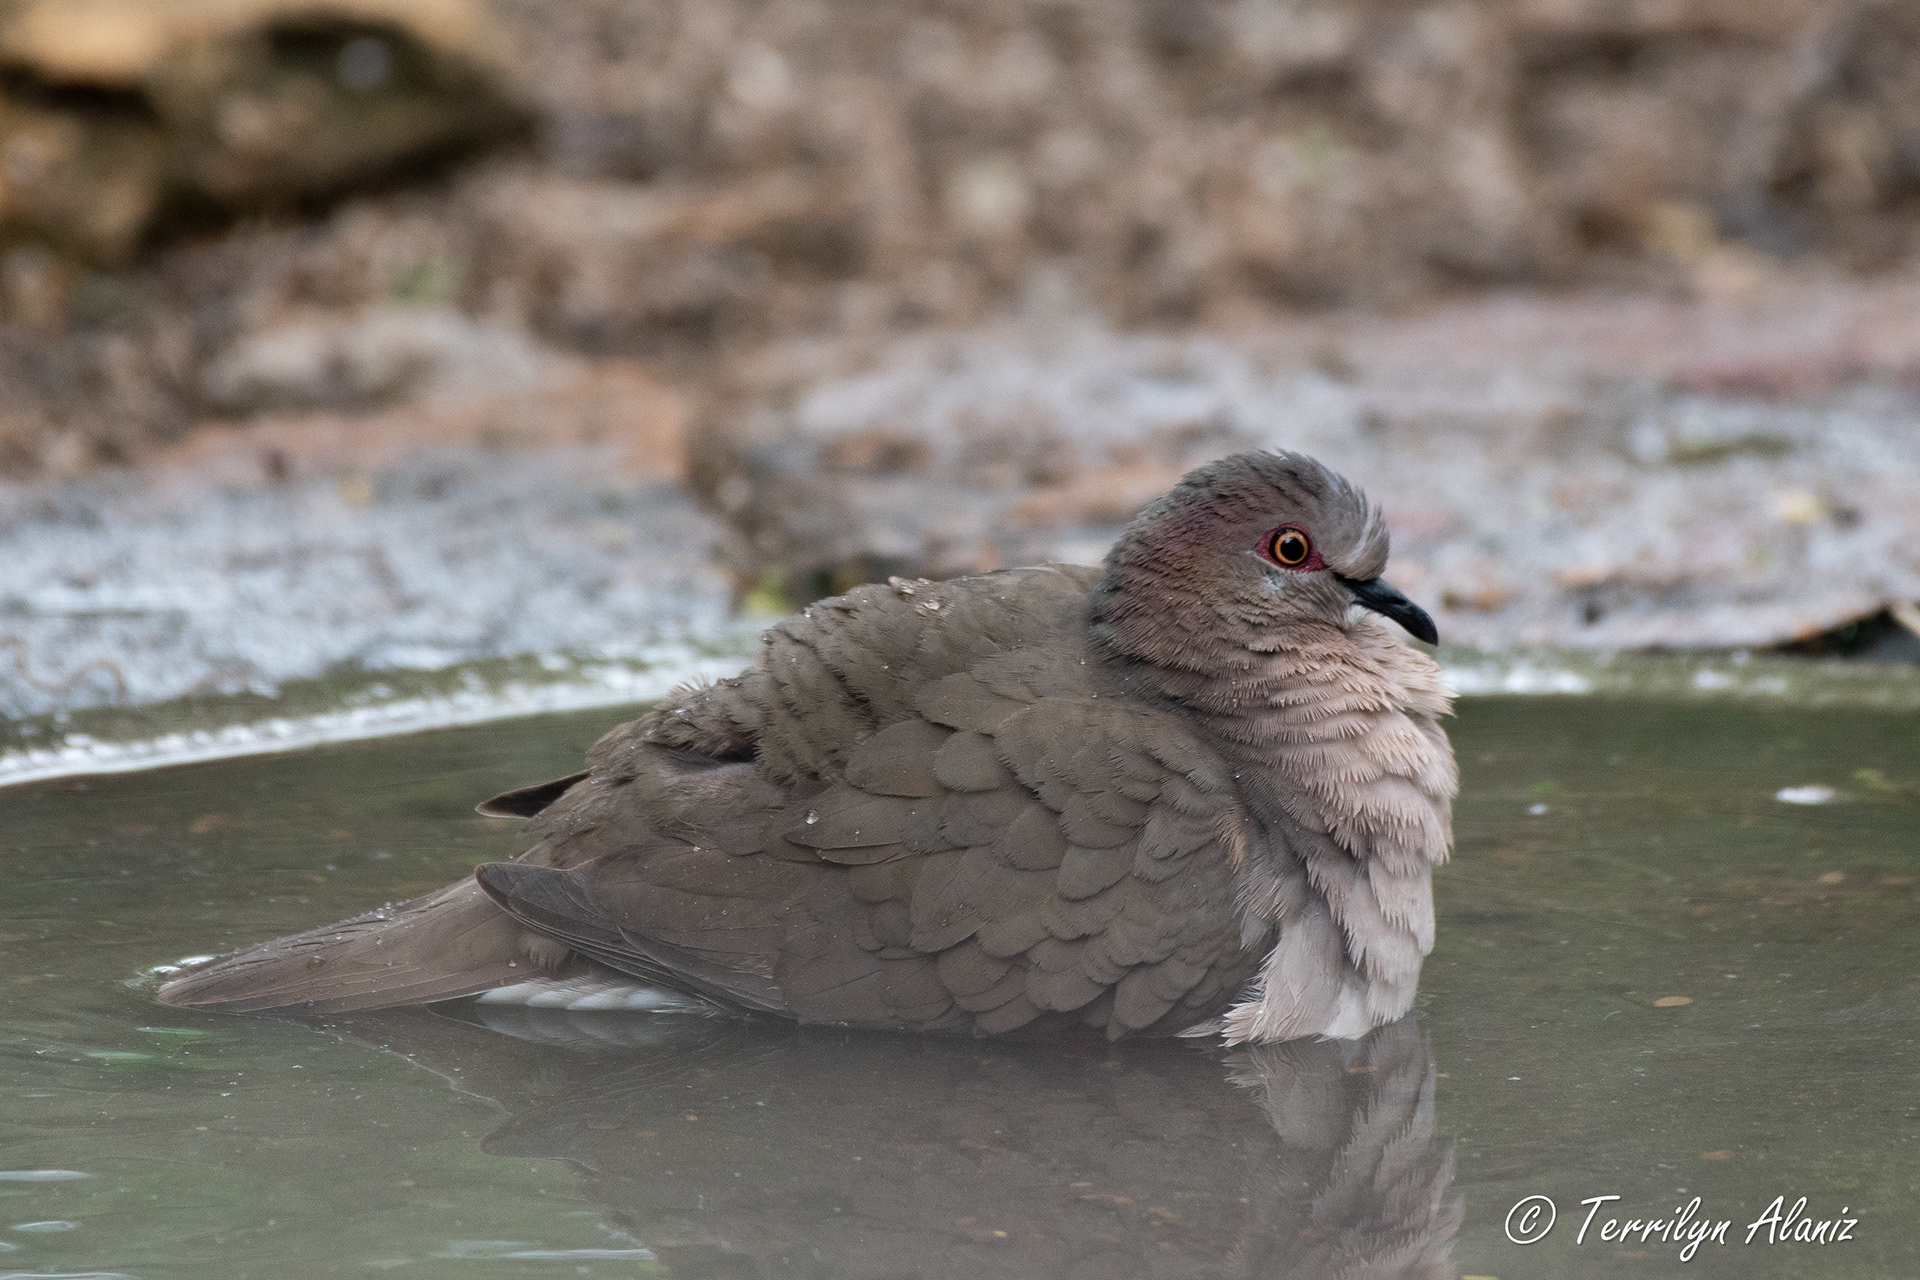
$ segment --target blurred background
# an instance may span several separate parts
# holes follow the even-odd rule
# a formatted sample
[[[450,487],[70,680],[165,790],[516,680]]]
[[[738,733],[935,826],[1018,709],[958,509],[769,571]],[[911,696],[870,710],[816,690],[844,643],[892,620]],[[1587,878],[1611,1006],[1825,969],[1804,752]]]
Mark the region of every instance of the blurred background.
[[[1298,447],[1340,468],[1389,509],[1395,583],[1435,612],[1463,687],[1591,688],[1616,651],[1718,654],[1675,678],[1706,691],[1737,683],[1754,653],[1870,658],[1885,684],[1920,654],[1920,10],[1898,0],[926,0],[885,5],[823,0],[0,0],[0,702],[15,763],[89,757],[114,713],[187,699],[200,717],[253,723],[292,706],[356,733],[388,724],[644,696],[691,672],[731,669],[766,616],[889,574],[943,576],[1050,558],[1095,562],[1126,517],[1196,462],[1244,447]]]

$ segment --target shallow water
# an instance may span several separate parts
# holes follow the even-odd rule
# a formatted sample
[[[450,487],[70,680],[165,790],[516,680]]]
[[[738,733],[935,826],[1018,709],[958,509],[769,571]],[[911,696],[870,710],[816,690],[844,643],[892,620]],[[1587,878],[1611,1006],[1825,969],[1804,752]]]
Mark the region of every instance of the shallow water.
[[[567,771],[617,712],[584,713],[140,774],[35,784],[0,791],[1,1166],[86,1176],[0,1180],[0,1274],[553,1276],[1326,1276],[1362,1257],[1377,1275],[1879,1277],[1919,1273],[1920,1111],[1920,723],[1909,714],[1595,699],[1470,699],[1453,729],[1464,772],[1457,859],[1436,878],[1441,927],[1415,1018],[1367,1040],[1229,1055],[1200,1045],[1009,1045],[834,1034],[702,1019],[451,1008],[361,1016],[325,1027],[160,1009],[134,979],[151,964],[304,928],[425,890],[518,847],[514,824],[474,816],[471,803],[508,786]],[[1693,1197],[1727,1235],[1681,1263],[1681,1242],[1597,1239],[1608,1218],[1666,1219]],[[1741,1243],[1777,1195],[1815,1219],[1857,1218],[1845,1243]],[[1552,1197],[1560,1216],[1545,1240],[1523,1248],[1505,1237],[1509,1209],[1529,1194]],[[1815,783],[1838,789],[1832,803],[1796,807],[1775,794]],[[1615,1194],[1576,1244],[1586,1198]]]

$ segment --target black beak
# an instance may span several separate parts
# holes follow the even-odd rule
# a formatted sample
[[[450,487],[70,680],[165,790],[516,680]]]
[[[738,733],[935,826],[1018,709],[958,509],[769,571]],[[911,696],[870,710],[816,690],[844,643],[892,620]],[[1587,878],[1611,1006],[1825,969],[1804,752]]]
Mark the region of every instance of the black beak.
[[[1356,580],[1335,574],[1336,578],[1352,592],[1357,603],[1396,622],[1417,639],[1429,644],[1438,644],[1438,634],[1434,622],[1426,612],[1382,579]]]

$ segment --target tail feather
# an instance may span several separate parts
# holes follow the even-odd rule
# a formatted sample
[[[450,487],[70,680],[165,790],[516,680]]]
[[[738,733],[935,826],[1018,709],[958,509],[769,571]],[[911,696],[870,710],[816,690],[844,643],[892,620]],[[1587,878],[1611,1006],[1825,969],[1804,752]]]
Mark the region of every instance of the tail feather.
[[[449,999],[523,981],[543,972],[529,954],[529,935],[470,878],[432,894],[342,922],[254,946],[165,982],[156,995],[163,1004],[241,1012],[337,1013]]]

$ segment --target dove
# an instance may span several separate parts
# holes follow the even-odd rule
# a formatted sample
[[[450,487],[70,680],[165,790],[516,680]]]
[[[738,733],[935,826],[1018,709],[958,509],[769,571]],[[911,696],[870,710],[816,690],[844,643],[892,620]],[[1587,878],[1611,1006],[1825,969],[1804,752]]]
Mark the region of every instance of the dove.
[[[1408,1011],[1434,934],[1430,872],[1448,856],[1457,769],[1441,722],[1451,702],[1437,665],[1390,626],[1435,643],[1430,616],[1383,580],[1390,540],[1384,517],[1353,484],[1302,453],[1242,452],[1198,467],[1127,525],[1099,568],[1048,564],[941,581],[892,579],[819,602],[769,628],[758,661],[741,675],[682,692],[597,741],[582,772],[488,800],[480,812],[527,819],[528,849],[426,897],[237,952],[165,982],[162,1003],[233,1011],[320,1015],[465,997],[577,1008],[703,1008],[850,1027],[968,1035],[1222,1036],[1230,1044],[1360,1036]]]

